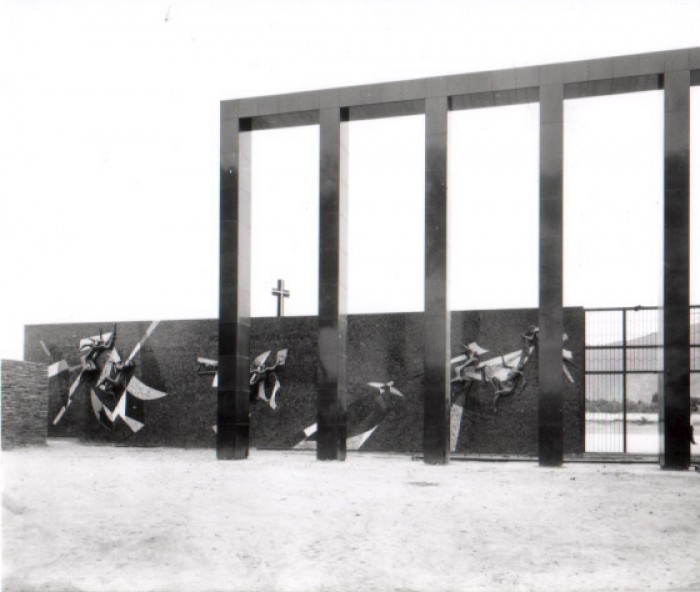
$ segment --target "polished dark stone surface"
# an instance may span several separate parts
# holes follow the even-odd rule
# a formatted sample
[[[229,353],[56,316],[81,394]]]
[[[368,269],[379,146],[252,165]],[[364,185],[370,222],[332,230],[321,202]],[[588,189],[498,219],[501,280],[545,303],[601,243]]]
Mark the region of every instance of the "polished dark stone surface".
[[[447,96],[426,99],[425,132],[425,281],[424,295],[425,299],[424,356],[424,414],[423,453],[426,464],[446,464],[449,458],[450,398],[449,365],[450,326],[447,305],[447,123],[448,103]]]
[[[666,69],[673,69],[665,74],[664,85],[665,132],[664,137],[665,164],[664,171],[664,220],[663,323],[664,369],[660,382],[660,407],[659,418],[660,442],[660,465],[665,468],[686,469],[690,463],[690,364],[689,295],[690,291],[689,272],[689,219],[690,213],[689,190],[689,165],[690,135],[689,129],[690,76],[688,71],[674,69],[687,67],[686,55],[668,55],[666,61]]]
[[[221,112],[220,229],[219,333],[219,379],[217,391],[217,427],[216,446],[218,459],[242,459],[248,456],[250,399],[249,393],[250,335],[250,236],[251,196],[251,121],[246,119],[239,119],[224,105]]]
[[[338,108],[320,109],[320,160],[319,245],[319,308],[317,341],[318,345],[317,384],[317,459],[322,460],[344,460],[346,451],[346,416],[347,380],[346,371],[347,315],[347,226],[347,112]]]
[[[563,84],[540,87],[540,210],[539,339],[539,442],[538,453],[540,465],[557,466],[562,464],[563,458],[562,398],[563,387],[561,351],[563,328],[563,216]]]

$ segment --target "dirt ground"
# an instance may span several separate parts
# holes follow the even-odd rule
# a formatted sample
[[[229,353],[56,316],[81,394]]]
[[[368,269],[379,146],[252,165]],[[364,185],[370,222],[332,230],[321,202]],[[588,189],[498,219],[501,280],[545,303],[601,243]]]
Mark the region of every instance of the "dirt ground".
[[[404,456],[353,453],[344,464],[316,462],[313,452],[253,452],[247,461],[217,463],[213,450],[139,449],[83,446],[74,442],[51,441],[48,447],[17,450],[2,454],[3,498],[3,589],[7,591],[346,591],[519,591],[700,590],[700,473],[663,471],[655,465],[568,464],[558,469],[547,469],[528,462],[495,463],[453,462],[447,466],[428,466]]]

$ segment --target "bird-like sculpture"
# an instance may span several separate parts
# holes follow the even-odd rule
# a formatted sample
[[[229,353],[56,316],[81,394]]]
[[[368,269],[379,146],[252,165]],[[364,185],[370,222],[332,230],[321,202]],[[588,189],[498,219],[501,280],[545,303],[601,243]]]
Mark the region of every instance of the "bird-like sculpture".
[[[464,353],[451,359],[452,369],[452,403],[463,406],[466,399],[466,395],[473,384],[479,382],[487,384],[492,388],[494,395],[493,405],[494,413],[498,413],[498,403],[501,398],[521,393],[527,385],[524,376],[524,369],[538,345],[539,328],[531,324],[528,330],[520,335],[522,349],[497,356],[481,362],[480,355],[488,352],[474,342],[464,347]],[[573,384],[574,379],[566,364],[574,365],[572,351],[562,348],[562,370],[567,379]],[[563,334],[563,342],[568,341],[568,336]],[[462,386],[461,392],[455,387]]]
[[[390,410],[389,406],[390,394],[405,400],[404,396],[394,385],[394,381],[386,382],[370,382],[366,385],[376,390],[376,393],[364,396],[349,405],[346,414],[346,445],[348,449],[359,449],[365,444],[388,414]],[[296,434],[293,439],[293,445],[297,447],[308,441],[316,441],[317,424],[314,423]]]

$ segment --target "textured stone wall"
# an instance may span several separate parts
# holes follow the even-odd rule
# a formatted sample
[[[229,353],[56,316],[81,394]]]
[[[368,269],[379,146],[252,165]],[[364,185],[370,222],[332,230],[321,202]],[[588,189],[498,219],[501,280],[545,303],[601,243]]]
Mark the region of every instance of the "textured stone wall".
[[[46,444],[47,430],[48,389],[47,366],[43,364],[19,361],[0,360],[0,382],[2,393],[2,416],[1,420],[2,448],[6,449],[21,446]]]
[[[216,389],[211,386],[213,376],[198,376],[196,357],[217,358],[218,336],[216,320],[162,321],[137,357],[137,375],[147,385],[168,393],[168,397],[144,403],[146,427],[136,434],[109,432],[94,419],[87,392],[77,394],[73,405],[58,426],[49,426],[50,435],[77,436],[88,440],[138,446],[215,446],[213,426],[216,422]],[[377,391],[366,383],[393,381],[405,398],[389,396],[387,414],[362,449],[379,451],[420,452],[422,444],[423,406],[422,394],[423,316],[420,312],[350,316],[348,322],[348,424],[354,424],[371,412]],[[316,406],[315,384],[317,347],[315,338],[317,323],[316,317],[253,318],[251,332],[251,351],[254,356],[266,350],[290,349],[286,365],[279,375],[283,387],[277,397],[279,408],[275,412],[264,404],[254,405],[251,417],[252,446],[272,448],[291,448],[299,432],[315,422]],[[519,396],[501,400],[498,415],[494,415],[492,390],[486,385],[471,390],[460,427],[457,451],[534,454],[537,448],[537,360],[535,354],[524,371],[528,386]],[[456,312],[452,313],[452,347],[456,353],[462,343],[476,341],[490,352],[483,359],[521,349],[519,334],[537,321],[537,310],[511,310],[507,311]],[[584,317],[582,308],[565,312],[565,329],[572,338],[565,346],[573,351],[578,367],[573,369],[576,385],[564,384],[565,452],[583,452],[584,422],[583,357]],[[77,348],[80,339],[113,328],[111,323],[93,324],[27,326],[25,338],[25,359],[47,362],[47,355],[40,344],[43,340],[54,361],[65,358],[71,366],[80,363]],[[117,349],[126,358],[151,322],[117,323]],[[66,390],[68,379],[52,378],[49,413],[52,420],[63,402],[58,393]]]

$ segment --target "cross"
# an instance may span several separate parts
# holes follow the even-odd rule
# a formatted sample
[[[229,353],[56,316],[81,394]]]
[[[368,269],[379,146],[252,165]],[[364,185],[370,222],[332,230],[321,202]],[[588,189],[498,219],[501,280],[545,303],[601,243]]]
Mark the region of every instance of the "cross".
[[[272,294],[277,297],[278,301],[277,306],[277,316],[281,318],[284,314],[284,298],[290,297],[290,291],[284,289],[284,280],[278,279],[277,287],[272,289]]]

